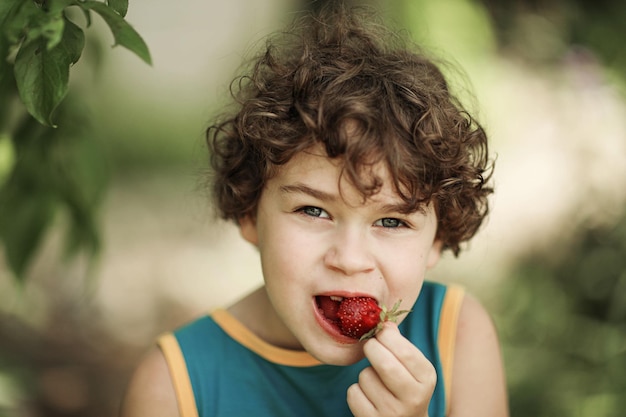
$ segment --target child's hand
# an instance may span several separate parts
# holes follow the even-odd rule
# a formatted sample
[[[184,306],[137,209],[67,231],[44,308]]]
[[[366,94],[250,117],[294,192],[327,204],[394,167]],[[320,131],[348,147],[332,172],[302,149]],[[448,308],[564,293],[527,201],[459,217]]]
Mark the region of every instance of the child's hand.
[[[372,365],[360,373],[358,382],[349,387],[347,394],[348,405],[355,417],[395,416],[427,417],[428,406],[434,390],[437,376],[434,367],[418,348],[401,335],[396,325],[390,322],[386,322],[382,331],[364,344],[364,353]]]

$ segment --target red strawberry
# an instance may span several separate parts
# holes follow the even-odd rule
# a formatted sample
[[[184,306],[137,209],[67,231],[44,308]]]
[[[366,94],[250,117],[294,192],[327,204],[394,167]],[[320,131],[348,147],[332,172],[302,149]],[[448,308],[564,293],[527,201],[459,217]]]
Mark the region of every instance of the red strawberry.
[[[340,303],[337,315],[340,321],[340,327],[344,335],[357,339],[359,339],[377,326],[381,319],[380,314],[382,310],[377,304],[374,299],[367,297],[354,297],[345,299]]]
[[[382,323],[389,320],[395,322],[400,315],[410,312],[406,310],[397,311],[402,300],[395,303],[392,309],[388,311],[385,306],[380,307],[373,298],[365,297],[355,297],[351,298],[345,298],[340,304],[337,313],[340,323],[340,327],[344,335],[357,339],[362,340],[372,337],[382,328]]]

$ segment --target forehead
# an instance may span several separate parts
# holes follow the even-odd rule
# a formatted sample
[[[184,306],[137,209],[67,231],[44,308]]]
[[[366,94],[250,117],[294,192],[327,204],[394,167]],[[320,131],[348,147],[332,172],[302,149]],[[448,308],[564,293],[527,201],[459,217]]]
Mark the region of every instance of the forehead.
[[[300,184],[308,187],[322,190],[326,192],[340,195],[346,200],[353,202],[358,201],[360,205],[366,200],[376,200],[381,198],[398,200],[400,198],[393,185],[392,179],[388,169],[384,163],[379,162],[368,165],[364,165],[362,171],[359,175],[361,180],[370,181],[378,181],[380,185],[376,192],[366,198],[354,185],[344,171],[344,161],[342,157],[330,158],[320,144],[294,155],[286,164],[276,167],[275,173],[268,182],[267,187],[283,187],[287,185]]]

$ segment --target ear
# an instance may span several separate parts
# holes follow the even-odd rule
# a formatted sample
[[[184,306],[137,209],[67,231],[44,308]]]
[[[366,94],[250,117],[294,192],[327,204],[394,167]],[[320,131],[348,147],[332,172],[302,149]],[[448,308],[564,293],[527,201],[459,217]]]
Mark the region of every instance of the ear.
[[[240,233],[243,238],[247,241],[255,246],[259,245],[258,244],[258,236],[256,223],[256,219],[249,215],[240,218],[238,222],[239,222]]]
[[[426,267],[429,269],[434,268],[440,259],[443,245],[443,242],[440,240],[435,240],[428,255]]]

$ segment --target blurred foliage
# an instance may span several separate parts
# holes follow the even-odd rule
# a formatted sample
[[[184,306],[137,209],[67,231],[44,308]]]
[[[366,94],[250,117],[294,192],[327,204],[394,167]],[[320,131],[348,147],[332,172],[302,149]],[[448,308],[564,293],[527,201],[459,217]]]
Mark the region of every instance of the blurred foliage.
[[[472,0],[476,3],[483,5],[486,12],[491,16],[491,20],[501,51],[513,57],[524,59],[536,65],[551,65],[559,62],[572,46],[581,47],[592,52],[603,66],[611,70],[623,82],[626,77],[626,52],[623,47],[623,41],[626,37],[626,3],[620,0],[528,0],[524,1],[504,0]]]
[[[399,0],[384,9],[394,21],[410,30],[418,42],[460,63],[465,67],[476,64],[484,54],[496,53],[539,70],[551,71],[566,59],[590,59],[598,62],[612,80],[626,90],[626,53],[622,40],[626,38],[626,3],[619,0],[521,0]]]
[[[118,415],[119,403],[130,371],[136,362],[139,352],[115,339],[108,331],[103,328],[96,309],[86,305],[74,294],[65,294],[54,289],[54,281],[65,277],[57,276],[49,282],[45,323],[40,326],[35,326],[18,316],[0,311],[0,417],[23,417],[28,416],[55,417],[68,416],[110,417]]]
[[[582,228],[576,238],[555,244],[553,251],[532,253],[519,260],[501,295],[501,309],[495,314],[503,342],[509,382],[512,416],[547,416],[622,417],[626,406],[626,304],[626,213],[617,224]]]
[[[96,220],[96,212],[104,189],[103,162],[90,125],[90,117],[80,100],[69,100],[61,106],[69,91],[69,74],[71,66],[79,60],[85,46],[84,31],[71,18],[71,8],[81,11],[87,26],[91,25],[92,11],[98,14],[110,28],[116,43],[132,51],[147,63],[151,62],[149,51],[143,40],[124,19],[128,6],[128,0],[109,0],[105,3],[91,0],[5,0],[0,5],[0,113],[0,237],[8,265],[18,280],[25,278],[28,267],[58,210],[67,213],[68,225],[67,254],[72,255],[83,249],[95,255],[99,247],[99,230]]]
[[[15,159],[10,175],[0,191],[0,206],[2,213],[0,220],[0,233],[5,246],[5,257],[18,278],[24,278],[24,274],[47,230],[53,223],[56,212],[61,209],[67,218],[67,254],[71,255],[82,249],[95,253],[99,247],[99,233],[96,217],[106,183],[106,164],[100,153],[98,143],[94,141],[88,118],[76,100],[69,99],[60,106],[57,117],[61,124],[55,129],[40,124],[26,116],[13,132]]]

